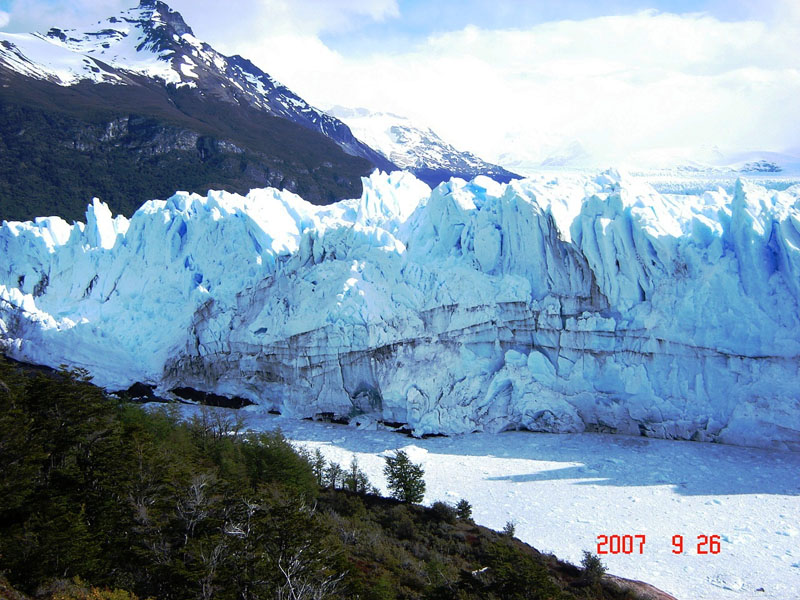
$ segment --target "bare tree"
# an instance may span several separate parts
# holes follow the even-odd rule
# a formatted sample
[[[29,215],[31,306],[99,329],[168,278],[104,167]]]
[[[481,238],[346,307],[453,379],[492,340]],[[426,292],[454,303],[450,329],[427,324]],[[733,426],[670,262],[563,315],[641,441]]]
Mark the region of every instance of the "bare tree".
[[[203,566],[203,575],[200,581],[201,585],[201,596],[202,600],[212,600],[215,591],[214,580],[218,567],[224,560],[227,547],[224,540],[220,540],[208,550],[201,550],[198,554],[199,561]]]
[[[193,477],[183,496],[176,501],[176,513],[184,525],[184,546],[194,535],[196,526],[210,515],[210,499],[209,488],[215,479],[213,475],[208,473],[201,473]]]
[[[302,547],[289,557],[279,556],[278,561],[278,567],[285,581],[278,589],[276,593],[276,600],[322,600],[334,594],[345,574],[331,575],[326,575],[322,572],[308,573],[310,567],[317,561],[318,557],[307,557],[309,547]]]

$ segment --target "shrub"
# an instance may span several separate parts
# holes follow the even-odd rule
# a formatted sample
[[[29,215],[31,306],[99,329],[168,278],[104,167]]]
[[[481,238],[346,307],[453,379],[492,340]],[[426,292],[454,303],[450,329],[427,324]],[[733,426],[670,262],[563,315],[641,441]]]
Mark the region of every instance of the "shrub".
[[[442,521],[450,524],[455,523],[457,515],[455,508],[449,504],[441,501],[437,501],[432,504],[430,511],[437,521]]]
[[[40,588],[37,592],[50,594],[50,600],[138,600],[137,596],[125,590],[118,589],[100,588],[89,585],[76,576],[71,581],[63,580],[55,580],[48,585]]]
[[[367,598],[370,600],[394,600],[397,596],[396,586],[388,576],[383,575],[377,579],[367,593]]]
[[[584,570],[583,579],[585,583],[592,585],[599,583],[603,576],[607,570],[598,556],[588,551],[584,551],[581,563]]]
[[[418,533],[417,526],[409,512],[408,508],[401,505],[392,509],[389,514],[389,520],[386,524],[400,540],[412,540],[416,539]]]
[[[502,530],[502,534],[509,537],[515,537],[515,530],[516,524],[512,521],[507,521]]]
[[[348,517],[355,517],[361,519],[365,518],[367,514],[367,510],[365,504],[358,495],[353,495],[342,492],[331,495],[331,504],[334,511],[343,516]]]
[[[545,567],[534,560],[532,556],[516,551],[511,544],[500,542],[492,545],[488,548],[486,564],[489,568],[487,572],[485,593],[484,597],[494,597],[506,600],[550,600],[556,598],[562,598],[563,594],[551,579]]]

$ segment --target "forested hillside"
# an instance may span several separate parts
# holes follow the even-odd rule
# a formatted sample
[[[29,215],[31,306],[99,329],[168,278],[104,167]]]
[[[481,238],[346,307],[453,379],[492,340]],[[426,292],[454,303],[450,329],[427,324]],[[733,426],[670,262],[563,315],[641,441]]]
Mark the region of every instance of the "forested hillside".
[[[0,67],[0,188],[0,220],[29,220],[39,216],[57,215],[70,220],[81,220],[92,197],[99,197],[110,205],[114,213],[129,216],[145,201],[170,195],[179,189],[204,194],[210,189],[223,189],[244,194],[253,188],[270,186],[293,191],[318,204],[361,195],[361,176],[367,176],[374,167],[364,158],[348,155],[330,139],[290,121],[258,112],[251,107],[230,105],[210,98],[200,101],[187,91],[158,85],[144,78],[130,78],[136,85],[120,86],[83,83],[66,88],[49,82],[30,80]]]
[[[209,412],[190,422],[180,422],[169,409],[150,412],[107,395],[87,382],[81,372],[31,373],[4,361],[0,363],[0,598],[25,598],[27,594],[54,599],[83,598],[128,600],[132,598],[365,598],[483,598],[637,598],[598,569],[583,570],[540,553],[512,537],[473,524],[465,502],[458,509],[441,502],[427,508],[377,496],[356,464],[341,467],[295,450],[280,433],[244,434],[229,413]]]

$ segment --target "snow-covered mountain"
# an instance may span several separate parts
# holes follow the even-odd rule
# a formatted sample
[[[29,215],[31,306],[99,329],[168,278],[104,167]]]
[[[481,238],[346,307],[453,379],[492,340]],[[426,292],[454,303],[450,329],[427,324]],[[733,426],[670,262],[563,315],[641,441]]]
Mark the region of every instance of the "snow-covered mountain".
[[[747,151],[724,150],[712,144],[700,147],[653,148],[611,158],[590,153],[579,141],[541,133],[533,134],[512,133],[507,135],[500,149],[490,156],[496,163],[523,175],[534,175],[544,171],[554,172],[599,170],[607,167],[610,160],[630,172],[645,176],[707,177],[712,178],[726,177],[733,180],[740,175],[791,176],[800,179],[800,153],[795,150],[783,152],[753,150]]]
[[[713,190],[698,196],[671,197],[612,171],[590,178],[535,178],[502,185],[484,177],[444,184],[433,190],[405,172],[365,179],[362,198],[317,207],[288,192],[264,188],[243,196],[211,191],[207,197],[178,193],[166,201],[149,201],[130,219],[115,217],[97,200],[89,207],[85,226],[51,218],[0,226],[0,336],[12,357],[50,365],[69,364],[87,367],[101,384],[119,390],[137,382],[154,385],[163,395],[180,386],[249,400],[297,417],[326,413],[408,423],[418,434],[516,428],[556,432],[603,431],[800,449],[800,185],[778,193],[741,181],[733,194]]]
[[[0,218],[31,218],[45,213],[79,219],[88,199],[98,195],[129,217],[144,201],[183,189],[205,193],[209,189],[226,189],[243,193],[255,187],[277,187],[301,193],[312,202],[324,204],[360,194],[361,177],[376,169],[393,170],[395,165],[354,137],[347,125],[315,108],[241,56],[225,56],[195,37],[183,18],[159,0],[143,0],[136,8],[78,30],[51,29],[45,34],[0,34]]]
[[[572,171],[596,171],[607,168],[608,164],[598,164],[598,160],[589,153],[579,141],[563,139],[559,137],[541,133],[529,135],[518,132],[506,134],[502,143],[491,156],[492,160],[506,168],[525,176],[535,175],[545,171],[567,170]]]
[[[800,156],[787,152],[759,151],[724,151],[716,146],[708,146],[700,148],[662,148],[639,152],[630,156],[624,161],[630,169],[646,173],[662,173],[669,172],[690,176],[728,176],[735,177],[740,174],[771,175],[785,175],[800,176]]]
[[[327,109],[327,113],[344,121],[359,139],[378,151],[389,160],[401,168],[411,172],[417,177],[433,187],[454,177],[470,179],[480,175],[488,176],[500,182],[507,182],[519,176],[497,165],[489,163],[468,152],[458,150],[443,140],[430,128],[416,126],[407,118],[390,113],[372,112],[363,108],[352,109],[338,106]]]
[[[181,15],[159,0],[141,0],[140,5],[100,22],[86,31],[51,29],[45,34],[20,34],[0,33],[0,63],[26,76],[68,86],[87,81],[123,85],[131,84],[131,74],[160,80],[177,88],[186,87],[232,104],[245,104],[320,132],[335,141],[350,154],[366,158],[385,168],[392,165],[380,159],[372,149],[357,140],[341,121],[315,108],[246,59],[240,56],[224,56],[196,37]]]

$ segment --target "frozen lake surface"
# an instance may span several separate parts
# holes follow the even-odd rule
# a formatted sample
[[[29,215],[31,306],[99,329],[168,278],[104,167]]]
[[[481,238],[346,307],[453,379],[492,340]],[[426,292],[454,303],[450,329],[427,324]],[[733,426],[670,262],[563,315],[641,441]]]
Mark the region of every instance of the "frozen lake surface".
[[[475,522],[500,530],[508,520],[516,523],[516,536],[540,550],[577,564],[584,550],[597,551],[597,535],[646,535],[641,555],[636,540],[633,553],[602,556],[610,572],[626,578],[643,580],[684,600],[766,599],[779,600],[800,599],[800,454],[730,446],[597,434],[537,434],[521,432],[415,439],[388,430],[368,429],[275,417],[253,407],[239,411],[251,430],[271,430],[279,427],[287,438],[313,451],[319,447],[327,458],[347,466],[354,455],[373,483],[386,493],[382,454],[404,448],[415,462],[423,463],[427,486],[426,505],[440,499],[454,503],[464,497],[473,505]],[[719,554],[697,554],[700,535],[720,535]],[[684,553],[674,555],[672,541],[676,534],[684,537]],[[199,409],[186,405],[186,416]]]

